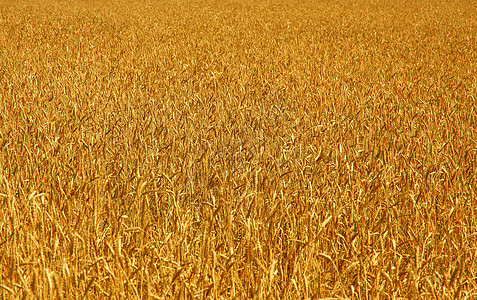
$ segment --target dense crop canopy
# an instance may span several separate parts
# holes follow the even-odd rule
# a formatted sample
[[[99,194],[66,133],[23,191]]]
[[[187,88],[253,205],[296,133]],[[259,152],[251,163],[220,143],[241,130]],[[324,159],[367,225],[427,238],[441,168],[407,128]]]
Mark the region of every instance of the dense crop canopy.
[[[477,4],[471,0],[391,1],[297,0],[91,1],[32,0],[0,3],[0,298],[81,298],[158,298],[174,296],[181,298],[367,298],[477,298]]]

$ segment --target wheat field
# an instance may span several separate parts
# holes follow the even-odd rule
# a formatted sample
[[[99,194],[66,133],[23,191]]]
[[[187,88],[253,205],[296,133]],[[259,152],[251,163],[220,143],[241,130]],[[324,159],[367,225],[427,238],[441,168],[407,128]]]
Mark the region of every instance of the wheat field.
[[[468,0],[425,0],[409,1],[373,0],[173,0],[93,1],[25,0],[0,2],[0,299],[171,299],[265,299],[475,299],[477,295],[477,2]]]

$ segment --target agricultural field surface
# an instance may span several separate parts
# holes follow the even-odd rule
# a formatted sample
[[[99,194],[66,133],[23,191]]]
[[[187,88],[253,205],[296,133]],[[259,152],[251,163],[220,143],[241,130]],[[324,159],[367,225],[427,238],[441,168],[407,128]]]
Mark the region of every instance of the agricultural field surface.
[[[5,0],[0,2],[0,299],[477,299],[477,1],[468,0],[242,0]]]

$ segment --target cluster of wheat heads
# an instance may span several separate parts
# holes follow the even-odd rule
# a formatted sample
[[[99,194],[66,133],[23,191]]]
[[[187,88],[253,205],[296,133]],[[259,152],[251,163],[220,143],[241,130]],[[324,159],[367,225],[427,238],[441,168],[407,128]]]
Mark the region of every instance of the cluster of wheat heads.
[[[477,296],[477,104],[477,9],[474,1],[346,1],[334,0],[312,1],[206,1],[73,1],[34,0],[0,4],[0,298],[274,298],[473,298]]]

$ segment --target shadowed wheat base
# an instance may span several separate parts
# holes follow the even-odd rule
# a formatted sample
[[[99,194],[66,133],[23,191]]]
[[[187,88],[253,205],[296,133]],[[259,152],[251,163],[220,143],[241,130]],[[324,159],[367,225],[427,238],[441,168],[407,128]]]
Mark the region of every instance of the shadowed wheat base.
[[[324,0],[320,1],[207,1],[32,1],[0,3],[0,298],[170,298],[358,298],[477,298],[477,76],[477,4],[473,1]]]

